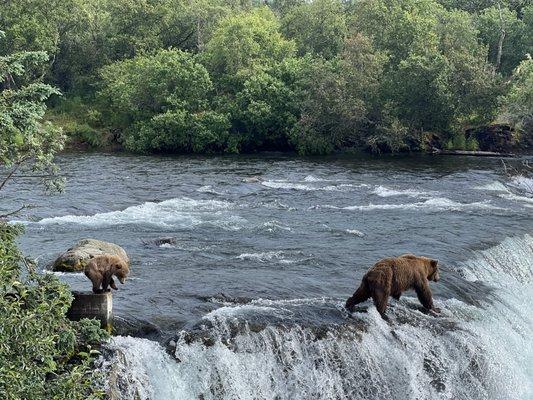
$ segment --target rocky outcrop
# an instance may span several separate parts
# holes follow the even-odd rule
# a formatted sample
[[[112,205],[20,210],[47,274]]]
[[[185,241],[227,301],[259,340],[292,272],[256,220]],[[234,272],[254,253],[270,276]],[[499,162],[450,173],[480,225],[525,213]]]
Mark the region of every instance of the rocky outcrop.
[[[517,145],[514,131],[510,126],[503,124],[496,124],[487,126],[470,129],[466,130],[466,139],[473,138],[476,140],[481,151],[485,151],[503,153],[510,153],[516,150]]]
[[[92,257],[103,254],[116,255],[127,263],[129,264],[129,258],[123,248],[115,244],[94,239],[82,239],[72,247],[58,257],[53,264],[52,271],[74,272],[83,271],[87,261]]]

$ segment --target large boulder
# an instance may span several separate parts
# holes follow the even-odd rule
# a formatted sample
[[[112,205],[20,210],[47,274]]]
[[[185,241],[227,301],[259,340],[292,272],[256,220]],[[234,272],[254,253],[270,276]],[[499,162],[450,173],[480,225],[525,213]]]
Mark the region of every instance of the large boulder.
[[[52,269],[53,271],[74,272],[84,271],[83,270],[86,264],[89,259],[95,256],[105,254],[113,255],[117,256],[129,264],[129,258],[123,248],[115,244],[94,239],[82,239],[72,247],[58,257],[54,263]]]

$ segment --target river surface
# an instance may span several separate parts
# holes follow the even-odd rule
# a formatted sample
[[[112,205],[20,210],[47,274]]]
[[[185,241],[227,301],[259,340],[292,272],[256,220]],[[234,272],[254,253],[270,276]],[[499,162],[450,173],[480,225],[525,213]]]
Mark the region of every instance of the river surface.
[[[0,204],[4,208],[26,202],[36,206],[17,218],[27,226],[19,242],[26,254],[38,259],[40,268],[45,271],[56,256],[81,238],[93,238],[114,242],[125,248],[131,259],[131,276],[113,296],[119,334],[110,345],[125,356],[116,362],[125,372],[124,398],[159,399],[533,399],[533,203],[531,179],[506,177],[500,160],[462,157],[326,158],[303,159],[280,156],[190,158],[91,154],[69,154],[58,159],[68,181],[64,194],[47,197],[31,179],[21,178],[8,186]],[[431,284],[436,304],[442,310],[438,317],[423,314],[413,293],[408,293],[398,302],[390,300],[389,322],[383,321],[369,302],[350,315],[343,309],[344,300],[353,293],[365,271],[380,258],[409,252],[440,259],[441,281]],[[75,289],[90,289],[90,284],[82,274],[57,274]],[[156,245],[160,237],[176,238],[173,244]]]

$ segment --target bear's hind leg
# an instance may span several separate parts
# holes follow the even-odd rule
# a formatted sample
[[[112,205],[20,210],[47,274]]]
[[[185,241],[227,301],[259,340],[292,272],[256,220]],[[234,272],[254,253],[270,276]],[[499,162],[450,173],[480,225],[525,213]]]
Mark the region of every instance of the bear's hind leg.
[[[363,281],[360,286],[356,291],[346,302],[345,306],[351,313],[353,310],[355,305],[365,301],[371,297],[371,295],[365,282]]]
[[[388,302],[389,294],[387,291],[381,288],[375,288],[373,291],[372,296],[374,304],[375,305],[377,310],[380,314],[382,318],[386,320],[388,319],[385,314]]]

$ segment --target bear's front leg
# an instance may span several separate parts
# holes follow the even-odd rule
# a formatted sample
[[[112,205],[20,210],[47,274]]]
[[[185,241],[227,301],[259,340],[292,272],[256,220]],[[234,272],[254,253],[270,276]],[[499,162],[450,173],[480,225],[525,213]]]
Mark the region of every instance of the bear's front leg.
[[[434,309],[431,291],[427,280],[423,280],[425,281],[420,282],[415,286],[415,290],[418,298],[420,302],[427,310],[431,310]]]
[[[103,292],[109,292],[111,289],[108,288],[111,282],[111,287],[115,286],[114,285],[114,283],[112,279],[112,275],[108,272],[107,271],[104,275],[104,278],[102,284],[102,288]]]

